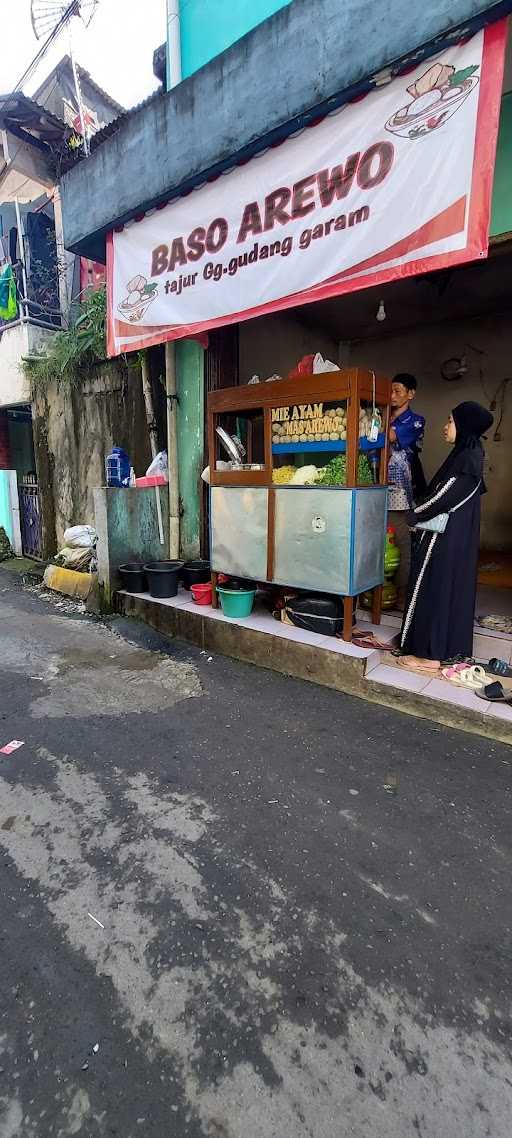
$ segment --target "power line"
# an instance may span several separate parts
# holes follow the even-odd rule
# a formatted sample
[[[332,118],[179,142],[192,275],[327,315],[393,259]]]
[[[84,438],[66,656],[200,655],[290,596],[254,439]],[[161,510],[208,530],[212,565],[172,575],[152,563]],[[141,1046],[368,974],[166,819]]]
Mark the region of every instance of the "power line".
[[[47,51],[59,34],[62,29],[72,16],[79,13],[79,0],[72,0],[50,34],[37,53],[17,83],[8,97],[6,103],[0,107],[0,109],[4,115],[9,108],[10,101],[21,89],[24,83],[28,82]]]

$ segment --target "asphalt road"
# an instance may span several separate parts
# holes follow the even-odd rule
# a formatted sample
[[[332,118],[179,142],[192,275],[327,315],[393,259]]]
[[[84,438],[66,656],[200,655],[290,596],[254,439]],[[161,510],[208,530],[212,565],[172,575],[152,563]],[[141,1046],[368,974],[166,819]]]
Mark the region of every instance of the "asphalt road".
[[[64,611],[0,573],[0,746],[15,738],[25,744],[10,755],[0,754],[0,1138],[45,1138],[49,1136],[203,1138],[510,1138],[512,1109],[511,1024],[511,748],[430,724],[343,695],[173,644],[161,654],[161,640],[120,619],[108,627]]]

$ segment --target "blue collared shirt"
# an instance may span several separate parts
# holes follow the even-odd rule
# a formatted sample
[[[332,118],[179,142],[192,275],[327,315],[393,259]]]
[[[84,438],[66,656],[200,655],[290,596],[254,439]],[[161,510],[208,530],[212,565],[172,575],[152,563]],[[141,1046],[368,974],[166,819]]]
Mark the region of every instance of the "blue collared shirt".
[[[398,447],[410,454],[422,443],[424,435],[425,425],[425,417],[407,408],[404,412],[395,418],[391,425],[394,429],[396,433]]]

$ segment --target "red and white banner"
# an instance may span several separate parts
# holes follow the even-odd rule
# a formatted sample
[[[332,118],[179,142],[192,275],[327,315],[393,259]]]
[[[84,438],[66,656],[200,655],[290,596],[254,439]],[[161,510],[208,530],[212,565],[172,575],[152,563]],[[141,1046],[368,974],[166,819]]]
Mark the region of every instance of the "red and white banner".
[[[108,289],[108,349],[110,355],[200,333],[227,324],[410,275],[486,256],[507,24],[502,20],[351,104],[200,188],[112,234],[107,247]]]

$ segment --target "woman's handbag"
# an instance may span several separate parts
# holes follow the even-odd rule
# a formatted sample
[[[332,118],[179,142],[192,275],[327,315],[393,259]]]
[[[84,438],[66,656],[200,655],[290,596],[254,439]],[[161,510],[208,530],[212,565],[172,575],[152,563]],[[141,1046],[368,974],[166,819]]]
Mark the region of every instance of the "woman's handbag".
[[[445,532],[450,515],[467,503],[479,489],[481,483],[479,481],[475,489],[460,503],[448,512],[442,512],[431,519],[423,522],[418,522],[414,528],[425,531],[441,534]]]
[[[445,532],[449,518],[449,512],[437,514],[434,518],[427,521],[417,523],[414,528],[417,529],[441,534]]]

